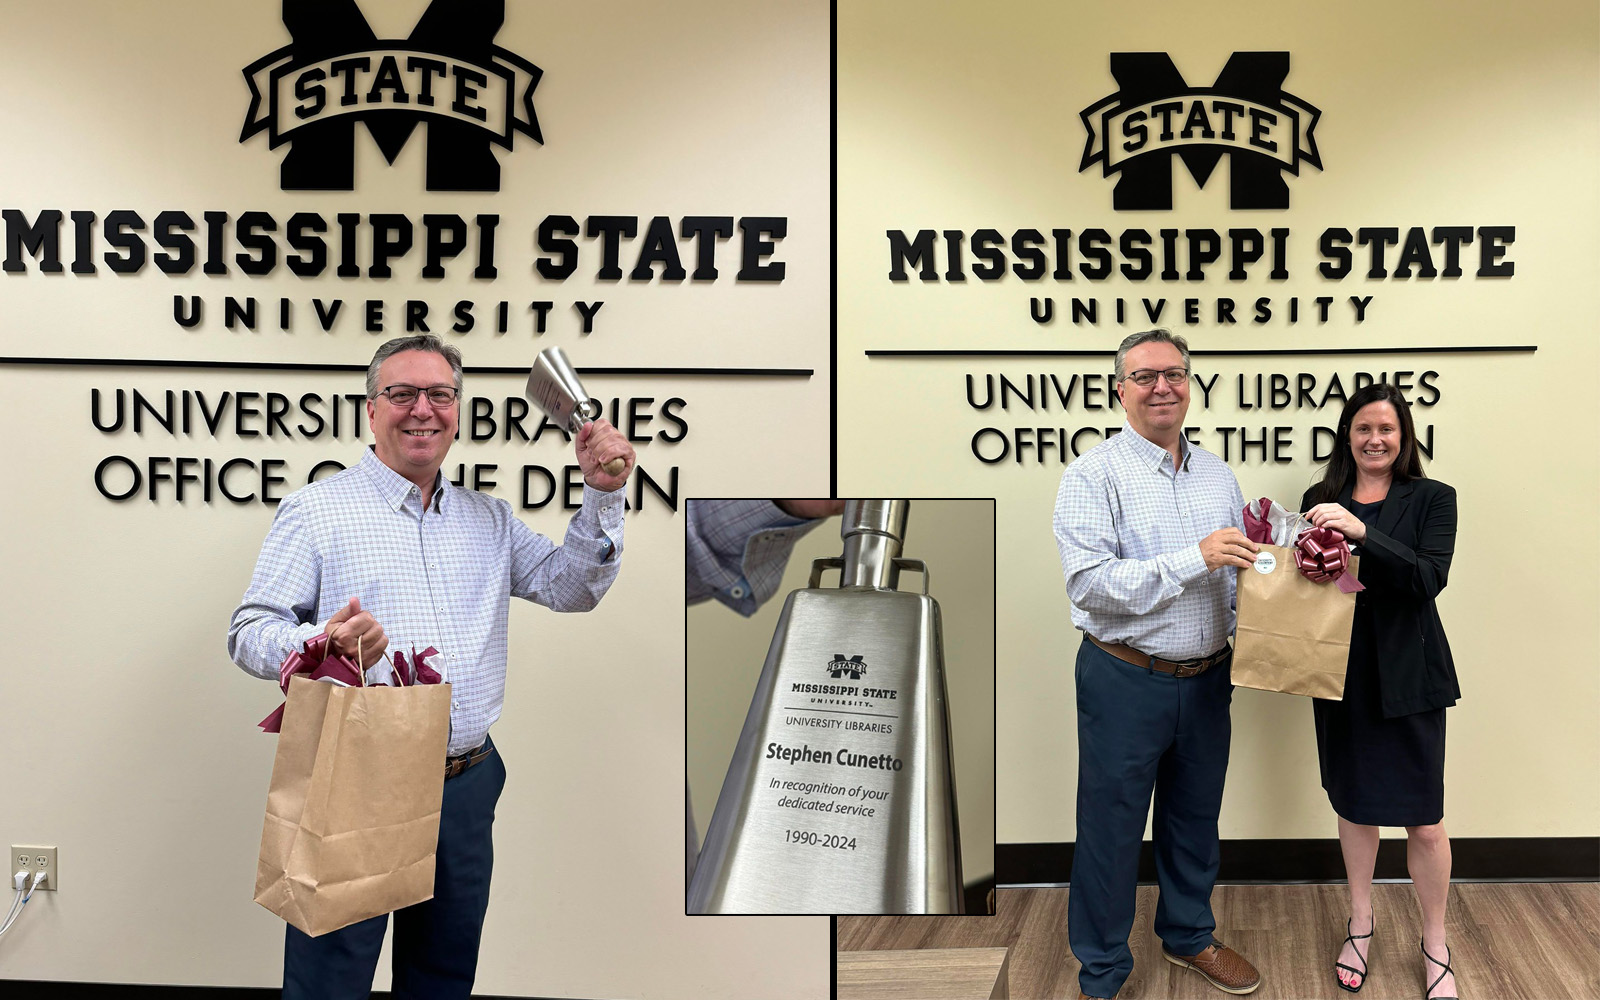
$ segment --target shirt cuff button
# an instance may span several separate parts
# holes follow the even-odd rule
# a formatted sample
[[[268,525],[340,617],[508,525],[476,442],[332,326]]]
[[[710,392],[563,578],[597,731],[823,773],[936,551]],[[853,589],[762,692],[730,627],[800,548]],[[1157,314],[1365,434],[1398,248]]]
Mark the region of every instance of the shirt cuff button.
[[[745,591],[743,587],[736,585],[730,589],[730,596],[736,599],[742,599],[745,595]]]

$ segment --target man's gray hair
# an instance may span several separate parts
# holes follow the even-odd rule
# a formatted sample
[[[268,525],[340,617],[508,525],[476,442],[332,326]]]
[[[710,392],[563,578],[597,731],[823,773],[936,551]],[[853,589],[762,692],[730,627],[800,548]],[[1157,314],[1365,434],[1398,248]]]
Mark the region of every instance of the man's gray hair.
[[[1115,380],[1119,383],[1126,379],[1125,359],[1130,350],[1144,343],[1159,342],[1172,344],[1182,355],[1184,367],[1190,369],[1190,357],[1187,343],[1184,337],[1173,334],[1165,328],[1158,328],[1152,330],[1131,334],[1122,341],[1115,355]]]
[[[452,370],[455,388],[460,392],[463,382],[462,358],[458,349],[443,342],[439,337],[432,335],[418,335],[390,340],[378,348],[369,365],[366,378],[366,395],[368,399],[375,399],[379,391],[379,370],[383,362],[395,354],[407,351],[423,351],[438,354],[446,359]]]

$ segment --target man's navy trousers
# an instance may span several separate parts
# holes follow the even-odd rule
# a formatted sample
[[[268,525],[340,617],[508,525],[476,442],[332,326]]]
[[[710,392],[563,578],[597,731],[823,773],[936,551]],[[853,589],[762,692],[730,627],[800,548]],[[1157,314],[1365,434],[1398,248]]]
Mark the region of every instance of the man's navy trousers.
[[[1127,941],[1134,920],[1139,856],[1146,819],[1154,792],[1153,838],[1159,895],[1154,922],[1155,932],[1173,955],[1194,956],[1211,943],[1215,925],[1210,900],[1219,865],[1218,820],[1230,747],[1231,660],[1225,660],[1196,676],[1181,678],[1132,665],[1107,653],[1086,638],[1081,643],[1075,668],[1079,756],[1076,838],[1069,895],[1068,934],[1071,950],[1081,963],[1080,986],[1084,994],[1113,997],[1133,970],[1133,957]]]

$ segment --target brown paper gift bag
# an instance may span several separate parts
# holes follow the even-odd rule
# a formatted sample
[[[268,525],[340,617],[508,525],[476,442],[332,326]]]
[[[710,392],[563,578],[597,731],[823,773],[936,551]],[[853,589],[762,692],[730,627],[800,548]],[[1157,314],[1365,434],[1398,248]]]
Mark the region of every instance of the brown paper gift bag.
[[[1356,595],[1343,593],[1332,583],[1312,583],[1296,567],[1292,549],[1263,544],[1255,568],[1238,570],[1236,635],[1230,677],[1236,686],[1337,700],[1342,700]],[[1347,573],[1358,574],[1359,558],[1352,555]]]
[[[450,684],[346,687],[296,676],[291,679],[268,796],[254,900],[312,937],[432,898],[450,710]]]

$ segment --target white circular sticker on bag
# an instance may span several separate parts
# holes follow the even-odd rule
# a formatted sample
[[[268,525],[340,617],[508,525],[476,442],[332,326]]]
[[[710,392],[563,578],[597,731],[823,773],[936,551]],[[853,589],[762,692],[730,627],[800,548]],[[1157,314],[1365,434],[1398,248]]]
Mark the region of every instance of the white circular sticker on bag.
[[[1276,565],[1276,559],[1273,553],[1269,551],[1260,551],[1257,556],[1254,563],[1254,567],[1255,571],[1264,575],[1272,573],[1275,569]]]

